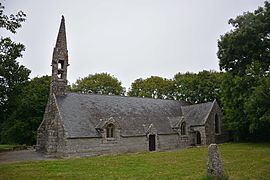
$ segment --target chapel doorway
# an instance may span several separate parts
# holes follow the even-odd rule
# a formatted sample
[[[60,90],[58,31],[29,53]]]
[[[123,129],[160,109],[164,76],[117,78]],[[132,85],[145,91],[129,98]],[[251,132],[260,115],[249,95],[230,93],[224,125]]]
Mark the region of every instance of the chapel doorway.
[[[149,151],[155,151],[156,149],[156,141],[155,143],[156,139],[155,135],[149,135]]]
[[[201,135],[199,131],[197,131],[196,134],[196,143],[197,145],[201,145]]]

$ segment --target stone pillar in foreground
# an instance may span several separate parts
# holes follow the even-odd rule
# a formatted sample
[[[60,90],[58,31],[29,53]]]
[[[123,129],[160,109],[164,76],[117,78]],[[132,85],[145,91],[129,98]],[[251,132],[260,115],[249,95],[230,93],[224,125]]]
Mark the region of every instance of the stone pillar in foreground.
[[[208,155],[207,170],[207,174],[208,176],[213,178],[216,179],[222,178],[224,176],[223,165],[222,167],[221,157],[218,148],[216,144],[210,144],[208,148]]]

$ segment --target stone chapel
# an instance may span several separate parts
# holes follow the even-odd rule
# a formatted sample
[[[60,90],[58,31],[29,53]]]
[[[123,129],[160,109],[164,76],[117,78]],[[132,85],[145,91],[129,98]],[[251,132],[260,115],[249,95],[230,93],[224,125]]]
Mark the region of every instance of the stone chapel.
[[[104,154],[117,153],[149,151],[160,151],[184,148],[197,145],[206,145],[212,143],[219,143],[224,141],[224,132],[221,120],[221,111],[216,101],[199,104],[190,105],[182,101],[120,96],[109,95],[89,94],[73,93],[67,92],[67,71],[69,66],[67,45],[64,16],[62,18],[59,31],[53,52],[52,61],[52,73],[49,98],[44,115],[43,120],[38,129],[36,150],[54,156],[88,156]]]

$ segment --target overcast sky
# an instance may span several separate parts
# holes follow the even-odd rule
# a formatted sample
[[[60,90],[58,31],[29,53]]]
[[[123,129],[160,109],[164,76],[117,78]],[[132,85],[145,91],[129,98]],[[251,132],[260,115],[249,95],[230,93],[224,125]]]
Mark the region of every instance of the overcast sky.
[[[219,70],[217,55],[217,41],[221,35],[230,30],[231,26],[227,24],[229,19],[248,11],[254,11],[259,6],[263,6],[264,0],[75,0],[48,0],[44,1],[32,0],[2,0],[6,13],[14,13],[22,9],[27,15],[27,19],[22,28],[14,35],[1,30],[1,36],[11,36],[13,40],[23,43],[26,47],[23,58],[18,61],[31,70],[31,77],[51,74],[51,61],[62,14],[65,16],[70,65],[68,71],[68,81],[73,84],[79,77],[84,77],[90,74],[107,72],[118,78],[127,89],[135,79],[149,77],[153,75],[170,78],[179,72],[198,72],[204,70]]]

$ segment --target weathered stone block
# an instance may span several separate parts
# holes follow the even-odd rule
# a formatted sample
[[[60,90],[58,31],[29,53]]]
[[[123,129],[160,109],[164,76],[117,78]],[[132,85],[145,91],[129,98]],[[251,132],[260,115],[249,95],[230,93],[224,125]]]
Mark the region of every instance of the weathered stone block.
[[[224,173],[222,163],[220,154],[218,148],[216,144],[210,144],[208,148],[208,154],[207,171],[207,175],[215,179],[222,179],[220,178],[224,177]]]

